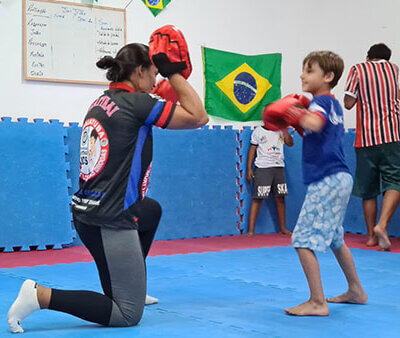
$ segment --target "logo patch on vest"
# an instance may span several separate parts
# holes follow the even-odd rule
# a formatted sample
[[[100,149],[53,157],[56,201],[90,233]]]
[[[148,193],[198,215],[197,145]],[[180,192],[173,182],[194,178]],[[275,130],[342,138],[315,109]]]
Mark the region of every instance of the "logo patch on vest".
[[[102,171],[106,164],[109,153],[109,141],[106,133],[102,125],[95,118],[91,118],[83,123],[80,146],[80,178],[87,181],[98,175]]]

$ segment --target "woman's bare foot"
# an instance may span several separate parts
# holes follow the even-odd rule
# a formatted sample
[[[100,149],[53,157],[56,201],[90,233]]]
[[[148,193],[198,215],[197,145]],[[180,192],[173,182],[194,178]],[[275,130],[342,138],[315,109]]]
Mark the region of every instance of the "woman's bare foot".
[[[245,235],[248,237],[250,237],[254,236],[254,233],[253,232],[249,232]]]
[[[328,306],[326,302],[322,303],[317,303],[309,301],[306,302],[301,304],[297,306],[287,309],[284,310],[287,314],[297,316],[328,316],[329,314],[329,310]]]
[[[378,238],[374,235],[372,236],[368,236],[368,241],[366,242],[366,246],[370,247],[377,246],[378,244]]]
[[[328,298],[326,300],[331,303],[342,303],[361,304],[366,304],[368,300],[368,297],[366,293],[365,293],[363,289],[356,291],[348,291],[336,297]]]
[[[286,229],[280,230],[279,234],[287,235],[291,235],[292,233],[292,232],[285,228]]]
[[[384,228],[383,230],[379,225],[376,225],[373,230],[375,234],[378,238],[379,243],[379,247],[383,250],[388,251],[390,251],[391,247],[391,243],[388,237],[387,232]]]

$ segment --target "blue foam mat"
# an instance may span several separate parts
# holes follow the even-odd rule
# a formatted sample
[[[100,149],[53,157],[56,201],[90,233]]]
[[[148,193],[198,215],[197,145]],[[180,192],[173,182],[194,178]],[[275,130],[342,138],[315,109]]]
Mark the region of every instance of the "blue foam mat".
[[[69,173],[71,180],[71,188],[69,194],[71,195],[78,191],[79,187],[80,163],[80,141],[82,128],[76,123],[70,123],[70,125],[65,128],[67,133],[66,142],[68,149],[68,153],[66,159],[70,165],[70,169]]]
[[[226,235],[237,234],[236,226],[238,217],[235,206],[237,189],[236,180],[236,131],[229,129],[209,129],[172,131],[153,128],[154,140],[154,154],[148,196],[154,198],[159,201],[163,209],[163,214],[156,236],[158,240]]]
[[[26,118],[21,119],[17,122],[11,122],[11,118],[3,118],[0,124],[0,152],[2,159],[0,163],[0,203],[2,207],[0,211],[0,218],[2,222],[0,237],[0,247],[7,251],[12,251],[14,247],[18,247],[22,250],[29,250],[29,246],[35,246],[39,249],[45,249],[45,245],[51,245],[58,249],[63,244],[72,242],[71,214],[69,208],[70,199],[68,195],[68,189],[71,185],[71,180],[66,176],[69,166],[65,159],[65,155],[68,150],[64,143],[65,131],[61,122],[53,120],[45,124],[41,118],[32,123],[28,123]]]
[[[301,162],[302,146],[302,138],[296,133],[293,134],[294,143],[293,147],[284,147],[285,161],[285,170],[289,195],[285,198],[286,206],[286,225],[289,230],[293,230],[306,192],[306,187],[303,183],[302,176],[302,166]],[[241,167],[244,177],[242,181],[243,187],[242,200],[243,198],[243,210],[242,208],[243,220],[242,227],[247,233],[249,212],[252,197],[252,184],[246,180],[246,171],[248,151],[250,146],[251,133],[254,131],[249,128],[244,128],[241,134],[242,150],[244,160]],[[267,200],[262,203],[256,223],[255,233],[264,233],[279,232],[279,227],[278,220],[274,198],[271,195]]]
[[[76,123],[70,123],[69,127],[65,127],[67,134],[65,141],[66,145],[68,148],[68,154],[66,155],[66,159],[70,165],[69,176],[71,180],[71,187],[69,190],[69,195],[71,196],[78,191],[79,187],[80,165],[80,141],[82,128]],[[84,245],[74,231],[74,239],[71,245]],[[72,219],[72,213],[71,215],[71,221]],[[71,226],[73,227],[73,223]]]
[[[237,234],[237,224],[243,230],[247,230],[252,187],[246,180],[247,157],[252,129],[245,126],[241,131],[221,128],[211,129],[206,127],[200,130],[171,131],[154,128],[154,159],[148,195],[158,200],[165,209],[156,240]],[[286,198],[286,208],[287,228],[293,230],[305,196],[306,187],[302,182],[302,167],[301,162],[302,138],[294,132],[294,147],[285,147],[286,174],[289,194]],[[69,149],[67,159],[70,163],[71,191],[77,191],[79,176],[79,151],[80,127],[75,122],[67,128],[66,143]],[[361,199],[351,196],[344,223],[345,231],[353,233],[366,233]],[[256,225],[256,233],[266,233],[277,232],[279,228],[274,199],[270,198],[261,206]],[[356,164],[353,144],[355,136],[353,129],[345,132],[344,150],[349,167],[354,176]],[[400,219],[400,210],[396,210],[388,228],[388,234],[396,236],[400,236],[400,227],[396,226]],[[74,244],[81,244],[78,238]],[[377,201],[381,206],[381,196]],[[208,210],[204,214],[201,210]]]
[[[236,199],[236,151],[237,143],[236,139],[237,131],[228,126],[225,130],[218,127],[211,129],[205,127],[199,130],[189,130],[171,131],[153,128],[154,144],[154,152],[148,196],[154,198],[159,201],[163,209],[163,216],[155,238],[160,240],[237,234],[236,226],[238,218],[235,207]],[[67,157],[71,167],[70,172],[72,184],[70,192],[74,193],[79,188],[79,147],[81,127],[74,123],[66,128],[68,134],[66,141],[69,150]],[[73,244],[81,244],[78,237]]]
[[[307,284],[294,250],[289,247],[277,247],[196,254],[152,257],[148,259],[148,293],[159,298],[161,303],[147,307],[140,325],[132,328],[104,328],[61,313],[49,311],[38,311],[24,321],[25,335],[35,337],[126,337],[130,336],[141,337],[307,337],[361,337],[398,337],[400,309],[400,276],[399,255],[395,254],[357,249],[352,250],[361,280],[369,296],[369,305],[330,304],[330,317],[294,317],[285,315],[283,309],[307,300],[309,294]],[[16,294],[24,278],[32,278],[48,286],[61,288],[101,290],[94,263],[76,263],[28,268],[0,269],[0,296],[3,301],[0,305],[0,311],[4,317]],[[346,282],[332,254],[318,255],[326,296],[333,296],[345,291]],[[10,336],[6,324],[4,320],[0,324],[0,336]]]
[[[303,202],[306,191],[306,187],[303,183],[302,162],[301,164],[302,150],[302,138],[296,133],[293,134],[294,142],[294,147],[285,147],[285,169],[289,194],[286,198],[286,224],[288,229],[293,230],[295,225]],[[352,195],[349,202],[344,221],[344,228],[346,232],[367,234],[367,231],[363,215],[362,200]],[[256,224],[256,233],[264,233],[277,232],[279,228],[274,199],[269,197],[262,205],[260,209]],[[345,134],[343,146],[346,160],[354,179],[356,165],[355,151],[353,146],[356,133],[352,130],[348,130]],[[251,200],[251,195],[252,187],[244,178],[243,183],[243,193],[241,197],[243,200],[243,220],[242,228],[247,231],[248,225],[248,218]],[[241,166],[246,176],[246,169],[247,157],[252,130],[245,128],[242,133],[241,137],[242,141],[242,151],[246,162]],[[400,236],[400,228],[398,224],[400,220],[400,208],[397,208],[388,226],[388,233],[392,236]],[[382,196],[378,196],[378,218],[382,200]]]

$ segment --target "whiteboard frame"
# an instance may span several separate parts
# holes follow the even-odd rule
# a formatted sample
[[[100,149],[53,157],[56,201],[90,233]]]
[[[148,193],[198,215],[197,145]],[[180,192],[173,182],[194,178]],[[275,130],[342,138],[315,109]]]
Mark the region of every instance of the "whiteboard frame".
[[[41,78],[31,77],[27,75],[27,51],[26,38],[27,34],[26,32],[27,28],[26,23],[26,12],[27,0],[22,0],[22,11],[23,19],[22,17],[23,31],[23,46],[24,50],[23,54],[24,62],[24,80],[43,81],[48,82],[71,83],[85,84],[106,85],[110,82],[107,81],[91,81],[71,80],[51,78]],[[72,6],[91,8],[101,9],[110,11],[114,11],[123,12],[124,16],[124,45],[126,45],[126,9],[115,8],[102,6],[83,4],[76,3],[64,1],[46,0],[28,0],[34,2],[41,2]]]

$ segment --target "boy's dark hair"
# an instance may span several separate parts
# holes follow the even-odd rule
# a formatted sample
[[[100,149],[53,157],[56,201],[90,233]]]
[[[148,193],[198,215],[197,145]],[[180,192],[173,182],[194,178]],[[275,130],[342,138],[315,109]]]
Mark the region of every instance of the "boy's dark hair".
[[[384,43],[381,43],[371,46],[367,53],[367,57],[370,59],[383,59],[389,61],[391,56],[391,51]]]
[[[334,76],[333,80],[330,83],[330,88],[334,88],[337,84],[343,72],[344,68],[344,63],[342,58],[338,55],[330,51],[314,51],[307,55],[303,61],[303,68],[307,64],[308,66],[312,66],[312,64],[317,63],[322,70],[323,70],[325,74],[333,72]]]

